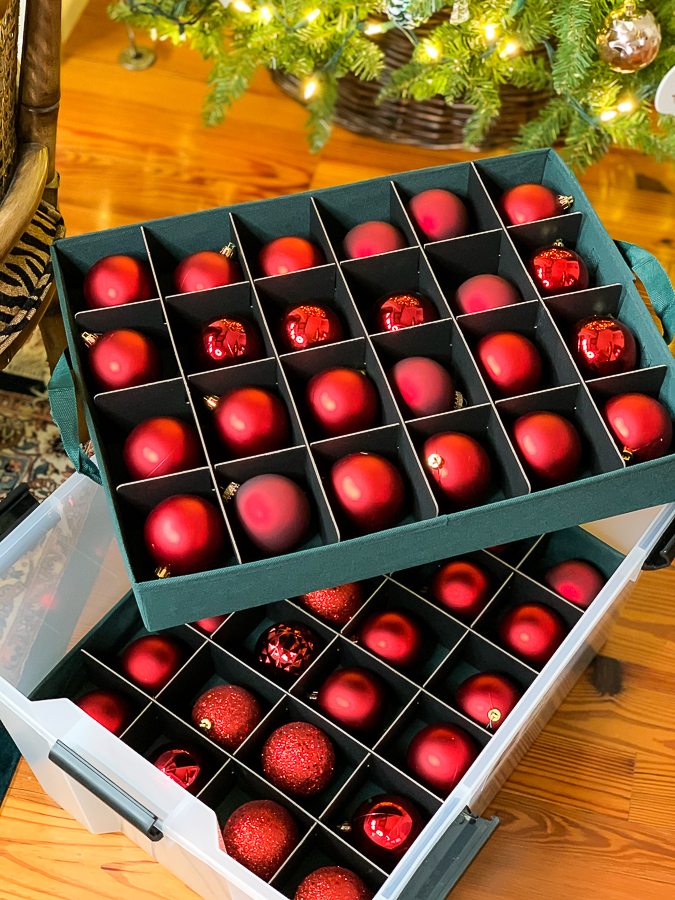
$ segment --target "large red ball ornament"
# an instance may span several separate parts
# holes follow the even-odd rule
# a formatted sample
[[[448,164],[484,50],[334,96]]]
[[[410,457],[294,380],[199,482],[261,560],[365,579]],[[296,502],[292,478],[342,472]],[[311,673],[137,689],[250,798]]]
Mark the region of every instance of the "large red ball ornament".
[[[195,783],[201,772],[201,754],[193,748],[167,749],[158,755],[153,764],[170,779],[187,790]]]
[[[659,458],[668,453],[672,444],[673,431],[672,422],[666,408],[658,401],[647,395],[639,393],[629,393],[612,397],[604,406],[604,416],[622,452],[625,462],[637,463]]]
[[[596,316],[578,321],[572,329],[571,350],[580,370],[585,377],[596,378],[625,372],[634,368],[637,360],[637,345],[634,335],[625,324],[609,316]]]
[[[443,723],[438,723],[427,726],[417,733],[410,743],[407,754],[407,765],[414,774],[434,790],[445,796],[456,786],[478,755],[478,750],[474,741],[464,729],[454,725]]]
[[[492,594],[491,580],[487,571],[473,561],[457,559],[446,563],[439,568],[434,575],[430,585],[430,592],[433,598],[454,615],[465,620],[473,620],[486,606]]]
[[[462,404],[461,394],[456,394],[453,380],[449,372],[435,360],[424,357],[408,357],[397,362],[387,374],[394,393],[406,416],[421,417],[448,411]]]
[[[126,648],[121,657],[121,667],[124,674],[135,684],[153,695],[163,688],[176,673],[185,660],[186,656],[183,646],[174,638],[163,635],[147,635],[134,641]]]
[[[469,278],[459,286],[455,294],[455,302],[460,312],[464,314],[474,313],[507,306],[521,302],[522,298],[519,292],[510,282],[498,275],[483,274]]]
[[[358,632],[358,642],[377,656],[397,668],[407,668],[417,663],[422,657],[425,650],[425,634],[422,626],[415,616],[405,610],[386,610],[370,615],[362,624]]]
[[[443,494],[455,508],[461,509],[476,505],[485,499],[490,488],[492,476],[492,467],[487,453],[478,441],[468,435],[452,432],[444,432],[433,436],[425,441],[423,448],[424,467]]]
[[[361,607],[365,600],[364,592],[360,582],[353,582],[334,587],[311,592],[299,596],[299,600],[306,609],[329,624],[341,626],[346,625]]]
[[[262,358],[264,354],[264,345],[258,328],[243,317],[232,317],[228,316],[211,320],[203,325],[198,339],[197,352],[201,363],[209,368],[222,367],[238,363],[253,361]]]
[[[331,308],[322,303],[310,303],[306,304],[295,304],[288,307],[281,318],[279,337],[283,351],[290,352],[306,349],[317,344],[325,344],[340,341],[343,337],[343,331],[339,318]]]
[[[318,691],[317,702],[322,712],[348,730],[361,734],[370,734],[380,726],[386,706],[386,687],[380,678],[374,673],[367,669],[359,667],[349,667],[337,670],[326,679]]]
[[[215,430],[222,443],[234,457],[246,457],[278,450],[286,445],[290,434],[290,423],[286,409],[282,401],[270,391],[259,387],[242,387],[233,389],[219,398],[208,397],[206,401],[208,406],[213,409],[213,421]]]
[[[239,265],[223,252],[207,251],[201,251],[190,255],[181,261],[174,272],[174,283],[177,293],[187,293],[205,290],[228,285],[243,280],[243,276]]]
[[[285,476],[274,474],[263,474],[249,479],[237,489],[234,501],[237,516],[246,535],[257,548],[269,555],[285,553],[297,547],[307,533],[311,516],[310,506],[306,495],[296,483]]]
[[[154,280],[147,264],[132,257],[123,255],[113,255],[101,259],[88,270],[84,280],[84,295],[88,307],[93,309],[111,307],[152,298],[155,294]]]
[[[544,580],[547,586],[564,598],[583,609],[587,609],[596,596],[606,583],[606,579],[598,569],[590,563],[581,559],[570,559],[561,562],[549,569],[544,576]]]
[[[144,526],[144,536],[147,549],[158,566],[160,577],[184,575],[202,571],[215,565],[226,544],[226,530],[221,514],[212,503],[198,496],[185,494],[167,498],[151,511]]]
[[[191,624],[201,630],[208,635],[213,634],[228,617],[228,614],[224,614],[205,618],[196,621]]]
[[[140,385],[159,380],[161,376],[161,359],[158,349],[152,340],[134,329],[118,329],[99,336],[87,333],[82,336],[89,349],[89,363],[91,371],[98,385],[104,390],[116,390]]]
[[[523,335],[515,332],[499,332],[482,337],[477,346],[477,355],[483,372],[489,381],[499,392],[502,396],[509,397],[536,390],[540,383],[543,370],[541,357],[537,348],[533,342]]]
[[[541,294],[545,296],[552,296],[586,289],[589,284],[589,277],[586,265],[581,256],[571,249],[564,247],[562,241],[558,240],[553,245],[541,248],[533,253],[528,264],[528,268]]]
[[[300,622],[280,622],[263,631],[256,642],[255,655],[260,669],[269,677],[288,683],[300,676],[314,661],[322,649],[322,644],[313,630]]]
[[[439,189],[430,189],[413,197],[408,204],[407,209],[411,217],[428,241],[439,241],[453,238],[467,234],[469,226],[469,219],[466,207],[460,198],[447,190]]]
[[[367,429],[375,424],[378,413],[378,397],[374,385],[366,375],[358,370],[342,367],[336,367],[316,374],[307,384],[306,393],[307,406],[315,421],[325,436],[336,436]]]
[[[410,292],[396,292],[380,298],[374,305],[371,316],[373,329],[379,332],[395,332],[399,330],[433,321],[438,318],[436,310],[431,302],[421,294]]]
[[[341,510],[355,527],[362,533],[369,533],[390,527],[398,520],[402,512],[405,498],[405,488],[403,480],[397,468],[385,458],[374,453],[361,452],[347,455],[333,465],[330,472],[330,481],[334,497]]]
[[[266,276],[282,275],[322,265],[326,262],[320,249],[310,242],[303,238],[295,236],[285,236],[274,240],[264,246],[260,252],[258,260],[261,271]]]
[[[495,732],[516,705],[521,696],[521,692],[511,679],[502,674],[486,672],[473,675],[466,679],[457,689],[455,700],[460,710],[480,725]]]
[[[259,702],[248,690],[236,685],[216,685],[203,693],[195,703],[191,713],[191,719],[194,725],[211,740],[232,753],[242,743],[261,721],[263,714]]]
[[[124,463],[132,478],[137,479],[156,477],[198,467],[202,459],[201,445],[196,430],[191,426],[180,419],[166,416],[148,419],[135,427],[126,439],[123,450]]]
[[[308,797],[320,792],[330,783],[335,767],[335,753],[332,742],[322,730],[311,724],[304,722],[293,722],[281,726],[273,732],[264,744],[261,755],[262,769],[267,778],[279,789],[293,795]]]
[[[407,798],[393,794],[381,794],[362,803],[357,809],[351,821],[350,836],[357,848],[374,862],[388,870],[392,868],[408,850],[422,830],[424,821],[416,806]]]
[[[565,638],[566,630],[563,620],[554,610],[542,604],[536,603],[529,603],[517,606],[511,609],[503,616],[499,625],[499,637],[505,647],[527,663],[542,665],[547,662]]]
[[[299,841],[299,833],[295,820],[285,808],[272,800],[254,800],[244,804],[232,813],[223,829],[223,839],[226,853],[262,879],[268,881],[289,856]]]
[[[372,900],[372,894],[360,877],[350,870],[340,866],[327,866],[316,870],[305,877],[298,887],[294,895],[294,900]]]
[[[515,421],[512,433],[516,444],[529,469],[544,486],[549,487],[569,482],[577,476],[582,456],[582,446],[579,434],[574,425],[561,415],[550,412],[536,412],[522,416]]]
[[[131,718],[131,708],[129,703],[123,695],[115,691],[101,690],[94,690],[87,693],[75,701],[77,706],[104,727],[115,735],[121,735]]]
[[[349,231],[343,240],[343,248],[346,256],[350,259],[361,258],[402,249],[407,246],[406,240],[401,232],[389,223],[381,221],[369,221],[356,226]]]
[[[516,225],[523,224],[560,215],[572,206],[574,199],[570,196],[559,195],[544,185],[529,183],[515,186],[504,193],[500,199],[498,206],[501,216],[508,225]]]

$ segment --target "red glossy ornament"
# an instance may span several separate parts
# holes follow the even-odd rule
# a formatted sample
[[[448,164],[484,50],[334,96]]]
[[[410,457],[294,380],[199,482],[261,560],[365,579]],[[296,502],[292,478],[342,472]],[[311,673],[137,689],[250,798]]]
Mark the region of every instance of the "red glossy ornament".
[[[407,246],[406,240],[401,232],[389,223],[381,221],[369,221],[353,227],[344,238],[343,247],[345,254],[349,259],[361,258],[402,249]]]
[[[671,446],[673,434],[672,422],[666,408],[658,401],[648,395],[637,393],[629,393],[612,397],[604,406],[604,417],[622,452],[625,462],[637,463],[659,458],[667,454]]]
[[[312,796],[322,791],[330,783],[335,767],[335,754],[332,742],[322,730],[311,724],[304,722],[294,722],[281,726],[273,732],[264,744],[261,755],[261,761],[263,772],[272,783],[281,790],[296,796]]]
[[[225,614],[204,618],[196,621],[190,624],[197,627],[204,632],[209,635],[215,632],[226,619],[229,615]]]
[[[126,648],[121,657],[121,670],[135,684],[152,694],[156,693],[164,687],[176,673],[186,658],[184,647],[174,638],[164,635],[147,635],[134,641]]]
[[[572,329],[571,349],[580,371],[587,377],[596,378],[621,373],[635,368],[637,357],[637,345],[633,334],[624,323],[609,316],[596,316],[578,321]]]
[[[312,664],[322,649],[322,644],[314,631],[302,623],[294,622],[280,622],[262,632],[257,641],[254,652],[260,668],[266,675],[279,678],[283,681],[293,681]]]
[[[373,384],[365,374],[357,370],[343,367],[336,367],[316,374],[307,384],[306,393],[307,406],[315,421],[325,436],[336,436],[367,429],[375,424],[378,413],[378,396]]]
[[[480,362],[482,372],[502,396],[510,397],[536,390],[540,383],[543,370],[542,361],[538,350],[534,343],[522,334],[511,332],[499,332],[482,337],[477,346],[477,355]]]
[[[124,696],[117,692],[105,690],[93,690],[80,697],[75,703],[81,709],[104,727],[115,735],[121,735],[131,718],[131,706]]]
[[[328,866],[316,870],[305,877],[296,890],[293,900],[372,900],[372,894],[360,877],[350,870],[339,866]]]
[[[498,205],[501,216],[508,225],[518,225],[560,215],[573,205],[573,197],[560,195],[543,185],[529,183],[515,186],[504,193],[501,198]]]
[[[411,292],[396,292],[380,298],[374,305],[371,317],[374,330],[380,332],[394,332],[406,328],[436,320],[438,316],[433,304],[423,295]]]
[[[317,702],[320,709],[330,718],[348,730],[363,734],[369,734],[380,726],[384,714],[386,702],[386,687],[379,677],[369,670],[359,667],[350,667],[337,670],[326,679],[318,691]]]
[[[89,348],[89,363],[91,371],[98,385],[104,390],[114,390],[131,387],[159,380],[161,376],[161,359],[158,349],[152,340],[134,329],[118,329],[99,336],[86,333],[82,336]]]
[[[299,833],[295,820],[285,808],[272,800],[254,800],[244,804],[232,813],[223,829],[223,840],[227,854],[264,880],[268,881],[291,853],[299,841]]]
[[[287,444],[290,433],[290,422],[285,406],[279,398],[269,390],[257,387],[241,387],[232,390],[217,399],[212,397],[206,398],[207,405],[213,409],[213,420],[215,431],[226,448],[236,457],[252,456],[278,450]]]
[[[487,453],[478,441],[468,435],[452,432],[443,432],[426,440],[423,447],[423,456],[425,469],[454,507],[460,509],[476,505],[485,499],[490,488],[492,476],[492,467]]]
[[[410,216],[428,241],[438,241],[458,237],[466,234],[469,227],[469,219],[466,207],[460,198],[447,190],[439,189],[430,189],[413,197],[408,204],[407,209]]]
[[[246,535],[257,548],[270,555],[285,553],[297,547],[306,534],[310,523],[311,514],[309,502],[305,493],[295,482],[285,476],[274,474],[265,474],[251,478],[236,490],[234,502],[236,513]]]
[[[385,458],[374,453],[361,452],[349,454],[338,461],[331,467],[330,480],[334,497],[341,510],[358,530],[363,533],[371,533],[391,526],[400,518],[403,508],[405,496],[405,488],[403,480],[397,468]]]
[[[551,412],[536,412],[522,416],[516,420],[512,432],[514,440],[525,462],[531,471],[544,486],[548,487],[569,482],[577,476],[582,456],[582,446],[579,434],[574,425],[562,416]]]
[[[581,256],[574,251],[563,246],[562,241],[557,241],[552,245],[541,248],[533,253],[528,264],[528,268],[541,294],[545,296],[552,296],[586,289],[589,284],[589,277],[586,265]]]
[[[432,359],[423,357],[409,357],[396,363],[389,372],[388,377],[394,393],[406,416],[421,417],[448,411],[462,404],[461,394],[456,394],[452,377],[444,367]]]
[[[89,269],[85,277],[83,290],[87,306],[92,309],[111,307],[152,298],[155,294],[154,280],[149,267],[146,263],[129,256],[121,255],[113,255],[102,258]]]
[[[387,869],[391,869],[410,847],[422,830],[424,821],[416,806],[407,798],[393,794],[381,794],[361,804],[357,809],[351,821],[350,836],[357,848],[373,861]]]
[[[566,636],[566,629],[563,621],[555,611],[545,605],[537,603],[529,603],[517,606],[511,609],[503,616],[499,625],[499,637],[507,649],[526,662],[541,665],[547,662]]]
[[[223,252],[207,251],[201,251],[190,255],[181,261],[174,272],[174,283],[177,293],[188,293],[210,289],[235,283],[243,280],[243,276],[239,265]]]
[[[298,599],[306,609],[326,622],[336,625],[343,626],[353,617],[363,604],[365,599],[363,589],[360,582],[353,582],[300,595]]]
[[[258,328],[243,317],[231,317],[227,316],[211,320],[203,325],[199,337],[197,349],[200,362],[210,368],[222,367],[238,363],[253,361],[262,358],[264,354],[264,345]]]
[[[520,699],[521,692],[511,679],[501,674],[488,672],[478,673],[466,679],[458,688],[454,698],[460,710],[479,724],[490,730],[495,731],[499,728]]]
[[[587,609],[590,604],[605,584],[606,580],[600,571],[590,563],[581,559],[570,559],[559,563],[551,568],[545,573],[544,578],[545,584],[561,596],[583,609]]]
[[[434,575],[430,585],[431,595],[454,615],[466,620],[472,620],[484,609],[492,594],[491,580],[487,571],[475,563],[468,560],[457,559],[446,563],[439,568]]]
[[[423,628],[415,616],[404,610],[386,610],[372,614],[364,621],[358,631],[358,642],[377,656],[396,668],[407,668],[420,661],[425,649],[425,636]]]
[[[202,458],[201,446],[195,429],[178,418],[165,416],[149,419],[136,426],[126,439],[123,450],[123,458],[126,467],[134,480],[155,477],[194,468],[200,465]]]
[[[169,749],[162,752],[158,755],[153,764],[168,777],[185,789],[189,789],[194,784],[201,772],[201,756],[195,749]]]
[[[220,746],[232,752],[242,743],[261,721],[263,713],[259,702],[248,690],[236,685],[216,685],[203,693],[194,704],[191,714],[192,723],[208,737]]]
[[[294,351],[303,350],[316,344],[337,342],[343,338],[343,331],[339,318],[331,308],[324,304],[312,303],[289,306],[285,311],[281,319],[279,336],[283,351]]]
[[[294,236],[285,236],[274,240],[263,247],[258,258],[260,268],[265,276],[281,275],[325,264],[325,258],[320,249],[310,242],[300,237]]]
[[[186,494],[168,497],[151,511],[144,526],[144,537],[147,549],[160,570],[160,577],[190,574],[211,568],[216,564],[224,549],[226,542],[226,530],[221,514],[212,503],[198,496]]]
[[[417,733],[410,743],[407,754],[407,765],[416,776],[437,792],[445,796],[456,786],[479,754],[474,741],[465,730],[457,726],[445,723],[436,723],[426,727]]]
[[[460,312],[466,314],[480,312],[487,310],[503,307],[521,302],[522,298],[518,290],[508,281],[500,276],[489,274],[481,274],[468,279],[460,285],[455,294],[455,302]]]

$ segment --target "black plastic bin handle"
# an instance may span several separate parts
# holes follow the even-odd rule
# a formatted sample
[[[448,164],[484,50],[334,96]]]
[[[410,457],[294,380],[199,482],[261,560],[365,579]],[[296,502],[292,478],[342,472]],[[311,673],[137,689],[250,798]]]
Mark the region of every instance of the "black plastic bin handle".
[[[642,566],[643,570],[652,571],[669,567],[675,558],[675,517],[661,536],[657,544],[652,550]]]
[[[49,752],[49,759],[56,765],[106,804],[128,822],[154,842],[161,840],[164,835],[157,825],[159,819],[155,815],[88,762],[60,741],[57,741]]]

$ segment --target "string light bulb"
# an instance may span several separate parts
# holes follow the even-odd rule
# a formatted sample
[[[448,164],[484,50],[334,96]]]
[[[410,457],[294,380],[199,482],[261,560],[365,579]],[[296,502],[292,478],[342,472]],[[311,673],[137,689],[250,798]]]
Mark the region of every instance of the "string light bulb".
[[[253,11],[249,4],[244,1],[246,0],[235,0],[232,4],[233,8],[240,12],[245,13],[249,13]]]
[[[600,115],[601,121],[606,122],[613,120],[618,114],[618,111],[615,109],[609,109],[603,111]]]
[[[310,23],[316,20],[321,14],[321,8],[316,8],[311,11],[305,15],[305,19]]]
[[[429,59],[433,60],[437,59],[440,55],[440,51],[437,46],[430,42],[426,41],[423,45],[424,52],[425,52]]]
[[[268,24],[273,18],[273,14],[270,8],[266,5],[259,8],[259,14],[264,23]]]
[[[364,30],[364,35],[374,35],[382,33],[383,28],[381,23],[368,23]]]
[[[316,78],[312,77],[305,82],[303,93],[304,100],[310,100],[316,93],[318,89],[319,84]]]
[[[491,42],[494,41],[497,35],[498,27],[492,23],[487,23],[483,28],[486,39]]]
[[[512,56],[516,54],[519,48],[519,45],[515,41],[509,40],[500,52],[499,55],[500,58],[507,58]]]
[[[635,102],[629,98],[620,102],[617,107],[618,112],[625,113],[629,113],[635,109]]]

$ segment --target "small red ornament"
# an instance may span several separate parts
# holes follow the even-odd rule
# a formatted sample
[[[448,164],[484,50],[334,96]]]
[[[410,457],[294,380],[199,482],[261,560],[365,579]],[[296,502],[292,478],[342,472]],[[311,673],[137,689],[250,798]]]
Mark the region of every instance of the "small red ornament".
[[[443,432],[424,441],[423,456],[425,468],[444,495],[448,498],[455,508],[462,509],[479,504],[485,499],[490,487],[492,476],[492,467],[487,453],[477,440],[468,435],[452,432]]]
[[[307,384],[306,393],[307,406],[320,429],[327,436],[336,436],[367,429],[374,425],[378,412],[378,397],[374,385],[365,374],[357,370],[343,367],[336,367],[316,374]]]
[[[431,595],[454,615],[466,620],[473,620],[484,609],[492,594],[491,580],[488,573],[480,566],[468,560],[457,559],[444,564],[435,573],[430,585]]]
[[[135,684],[153,695],[162,689],[176,673],[186,659],[184,647],[174,638],[164,635],[147,635],[134,641],[126,648],[121,657],[121,667],[124,674]]]
[[[469,278],[459,286],[455,294],[455,302],[461,313],[468,314],[503,307],[521,302],[522,298],[517,289],[508,281],[500,276],[488,274],[483,274]]]
[[[528,264],[528,268],[541,294],[545,296],[552,296],[586,289],[589,284],[589,277],[586,265],[581,256],[569,248],[565,248],[561,240],[557,240],[553,245],[542,247],[533,253]]]
[[[178,418],[165,416],[149,419],[136,426],[126,439],[123,450],[123,457],[126,467],[134,480],[161,476],[198,467],[202,459],[201,445],[196,430]]]
[[[439,241],[453,238],[467,234],[469,226],[469,217],[465,206],[461,199],[451,192],[441,189],[430,189],[413,197],[408,204],[407,209],[409,214],[428,241]]]
[[[322,649],[321,643],[314,631],[302,623],[294,622],[280,622],[262,632],[257,641],[255,649],[255,655],[261,669],[266,675],[279,678],[283,681],[293,681],[312,664]]]
[[[147,549],[161,571],[157,573],[160,577],[184,575],[206,570],[214,566],[222,553],[226,542],[226,530],[221,514],[212,503],[198,496],[186,494],[169,497],[156,506],[149,515],[144,526],[144,536]]]
[[[290,434],[290,426],[288,414],[282,401],[270,391],[259,387],[240,387],[230,391],[219,398],[206,397],[207,406],[213,410],[213,420],[216,433],[226,448],[237,458],[261,454],[280,449],[286,445]]]
[[[565,623],[556,612],[543,604],[530,603],[517,606],[511,609],[503,616],[499,625],[499,636],[505,647],[527,663],[538,665],[545,664],[566,637]]]
[[[396,292],[380,298],[374,305],[371,316],[374,330],[380,332],[391,332],[436,320],[438,316],[433,304],[423,295],[411,292]]]
[[[296,890],[293,900],[372,900],[372,894],[360,877],[350,870],[339,866],[328,866],[316,870],[305,877]]]
[[[195,703],[191,715],[192,723],[213,741],[232,753],[242,743],[261,721],[263,714],[259,702],[248,690],[236,685],[216,685],[203,693]]]
[[[547,487],[553,486],[569,482],[577,476],[582,456],[582,446],[579,434],[574,425],[562,416],[551,412],[535,412],[519,417],[513,427],[513,438],[525,461],[534,475]]]
[[[264,345],[258,328],[243,317],[231,317],[227,316],[211,320],[202,326],[197,346],[198,357],[203,364],[210,368],[222,367],[238,363],[253,361],[262,358],[264,354]]]
[[[189,789],[199,777],[201,770],[201,755],[194,749],[181,748],[183,749],[169,749],[160,753],[154,761],[155,766],[173,781],[185,789]]]
[[[152,340],[134,329],[120,329],[100,335],[85,333],[81,336],[89,348],[89,363],[91,371],[98,385],[104,390],[116,390],[135,386],[159,380],[161,376],[161,359],[158,349]]]
[[[335,764],[335,754],[332,742],[322,730],[311,724],[304,722],[293,722],[279,727],[272,733],[263,746],[261,757],[262,769],[267,778],[279,789],[293,795],[308,797],[321,792],[329,783],[333,775]]]
[[[560,215],[573,205],[573,197],[561,195],[542,185],[529,183],[518,185],[506,191],[502,196],[498,205],[501,216],[508,225],[516,225],[523,224]]]
[[[606,580],[600,571],[590,563],[581,559],[570,559],[559,563],[547,571],[544,577],[546,585],[563,597],[583,609],[587,609],[593,600],[605,584]]]
[[[349,259],[361,258],[402,249],[407,246],[406,240],[401,232],[389,223],[381,221],[369,221],[353,227],[344,238],[343,247],[345,254]]]
[[[609,316],[596,316],[578,321],[572,329],[572,340],[571,347],[573,355],[582,374],[589,378],[602,377],[625,372],[634,368],[637,360],[637,345],[633,334],[624,323]]]
[[[245,533],[257,548],[270,555],[289,552],[297,547],[306,534],[310,523],[311,511],[307,496],[295,482],[285,476],[274,474],[263,474],[252,478],[236,489],[234,502],[236,513]]]
[[[325,261],[323,254],[314,244],[300,237],[294,236],[286,236],[275,239],[264,246],[260,252],[258,260],[261,271],[266,276],[282,275],[317,266],[323,265]]]
[[[416,806],[407,798],[393,794],[381,794],[362,803],[357,809],[349,826],[350,836],[358,849],[377,864],[390,870],[407,851],[421,832],[424,825],[424,821]]]
[[[377,656],[396,668],[409,668],[420,660],[425,650],[425,635],[422,627],[415,616],[404,610],[387,610],[370,615],[363,623],[358,632],[358,642]]]
[[[478,343],[477,354],[483,372],[491,383],[504,396],[509,397],[530,392],[536,390],[540,383],[543,370],[542,361],[537,347],[524,335],[513,332],[497,332],[483,337]]]
[[[223,829],[223,839],[226,853],[262,879],[268,881],[289,856],[299,841],[299,833],[295,820],[285,808],[272,800],[254,800],[244,804],[232,813]]]
[[[225,614],[204,618],[196,621],[190,624],[197,627],[204,632],[209,635],[215,632],[226,619],[229,615]]]
[[[443,723],[436,723],[426,727],[417,733],[410,743],[407,754],[407,765],[415,775],[437,792],[445,797],[456,786],[477,757],[478,750],[474,741],[464,729],[454,725]]]
[[[105,690],[94,690],[87,693],[75,701],[77,706],[108,730],[118,736],[123,732],[131,717],[131,710],[130,705],[124,696],[118,692]]]
[[[397,468],[385,458],[374,453],[359,452],[347,455],[333,465],[330,474],[330,480],[334,496],[340,508],[356,528],[363,533],[369,533],[390,527],[398,520],[402,512],[405,498],[405,488],[403,480]]]
[[[179,293],[188,293],[210,289],[235,283],[243,280],[243,276],[239,265],[231,259],[232,254],[225,252],[230,248],[220,252],[208,251],[201,251],[192,254],[181,261],[175,271],[174,276],[175,289]]]
[[[317,344],[338,342],[343,338],[343,331],[339,318],[331,308],[324,304],[311,303],[307,304],[292,305],[286,309],[281,319],[279,337],[283,350],[292,352],[306,349]]]
[[[146,263],[129,256],[114,255],[102,258],[89,269],[84,280],[84,295],[88,307],[93,309],[111,307],[152,298],[155,293],[154,280],[149,267]]]
[[[462,395],[456,393],[452,377],[448,371],[436,361],[423,357],[409,357],[396,363],[388,373],[388,377],[396,398],[406,414],[416,417],[421,417],[448,411],[462,405]]]
[[[380,726],[384,713],[386,701],[386,687],[379,677],[368,669],[356,667],[338,669],[325,680],[318,692],[317,703],[322,712],[348,730],[363,734],[369,734]]]
[[[353,582],[304,594],[298,598],[304,607],[324,621],[335,625],[344,626],[353,617],[363,604],[365,599],[363,589],[360,582]]]
[[[517,686],[505,675],[487,672],[488,673],[478,673],[466,679],[458,688],[455,696],[455,700],[460,710],[479,724],[490,730],[496,731],[515,706],[521,697],[521,693]]]
[[[673,431],[672,422],[666,408],[658,401],[648,395],[637,393],[629,393],[612,397],[604,406],[604,417],[620,448],[625,462],[638,463],[662,457],[668,453],[672,444]]]

